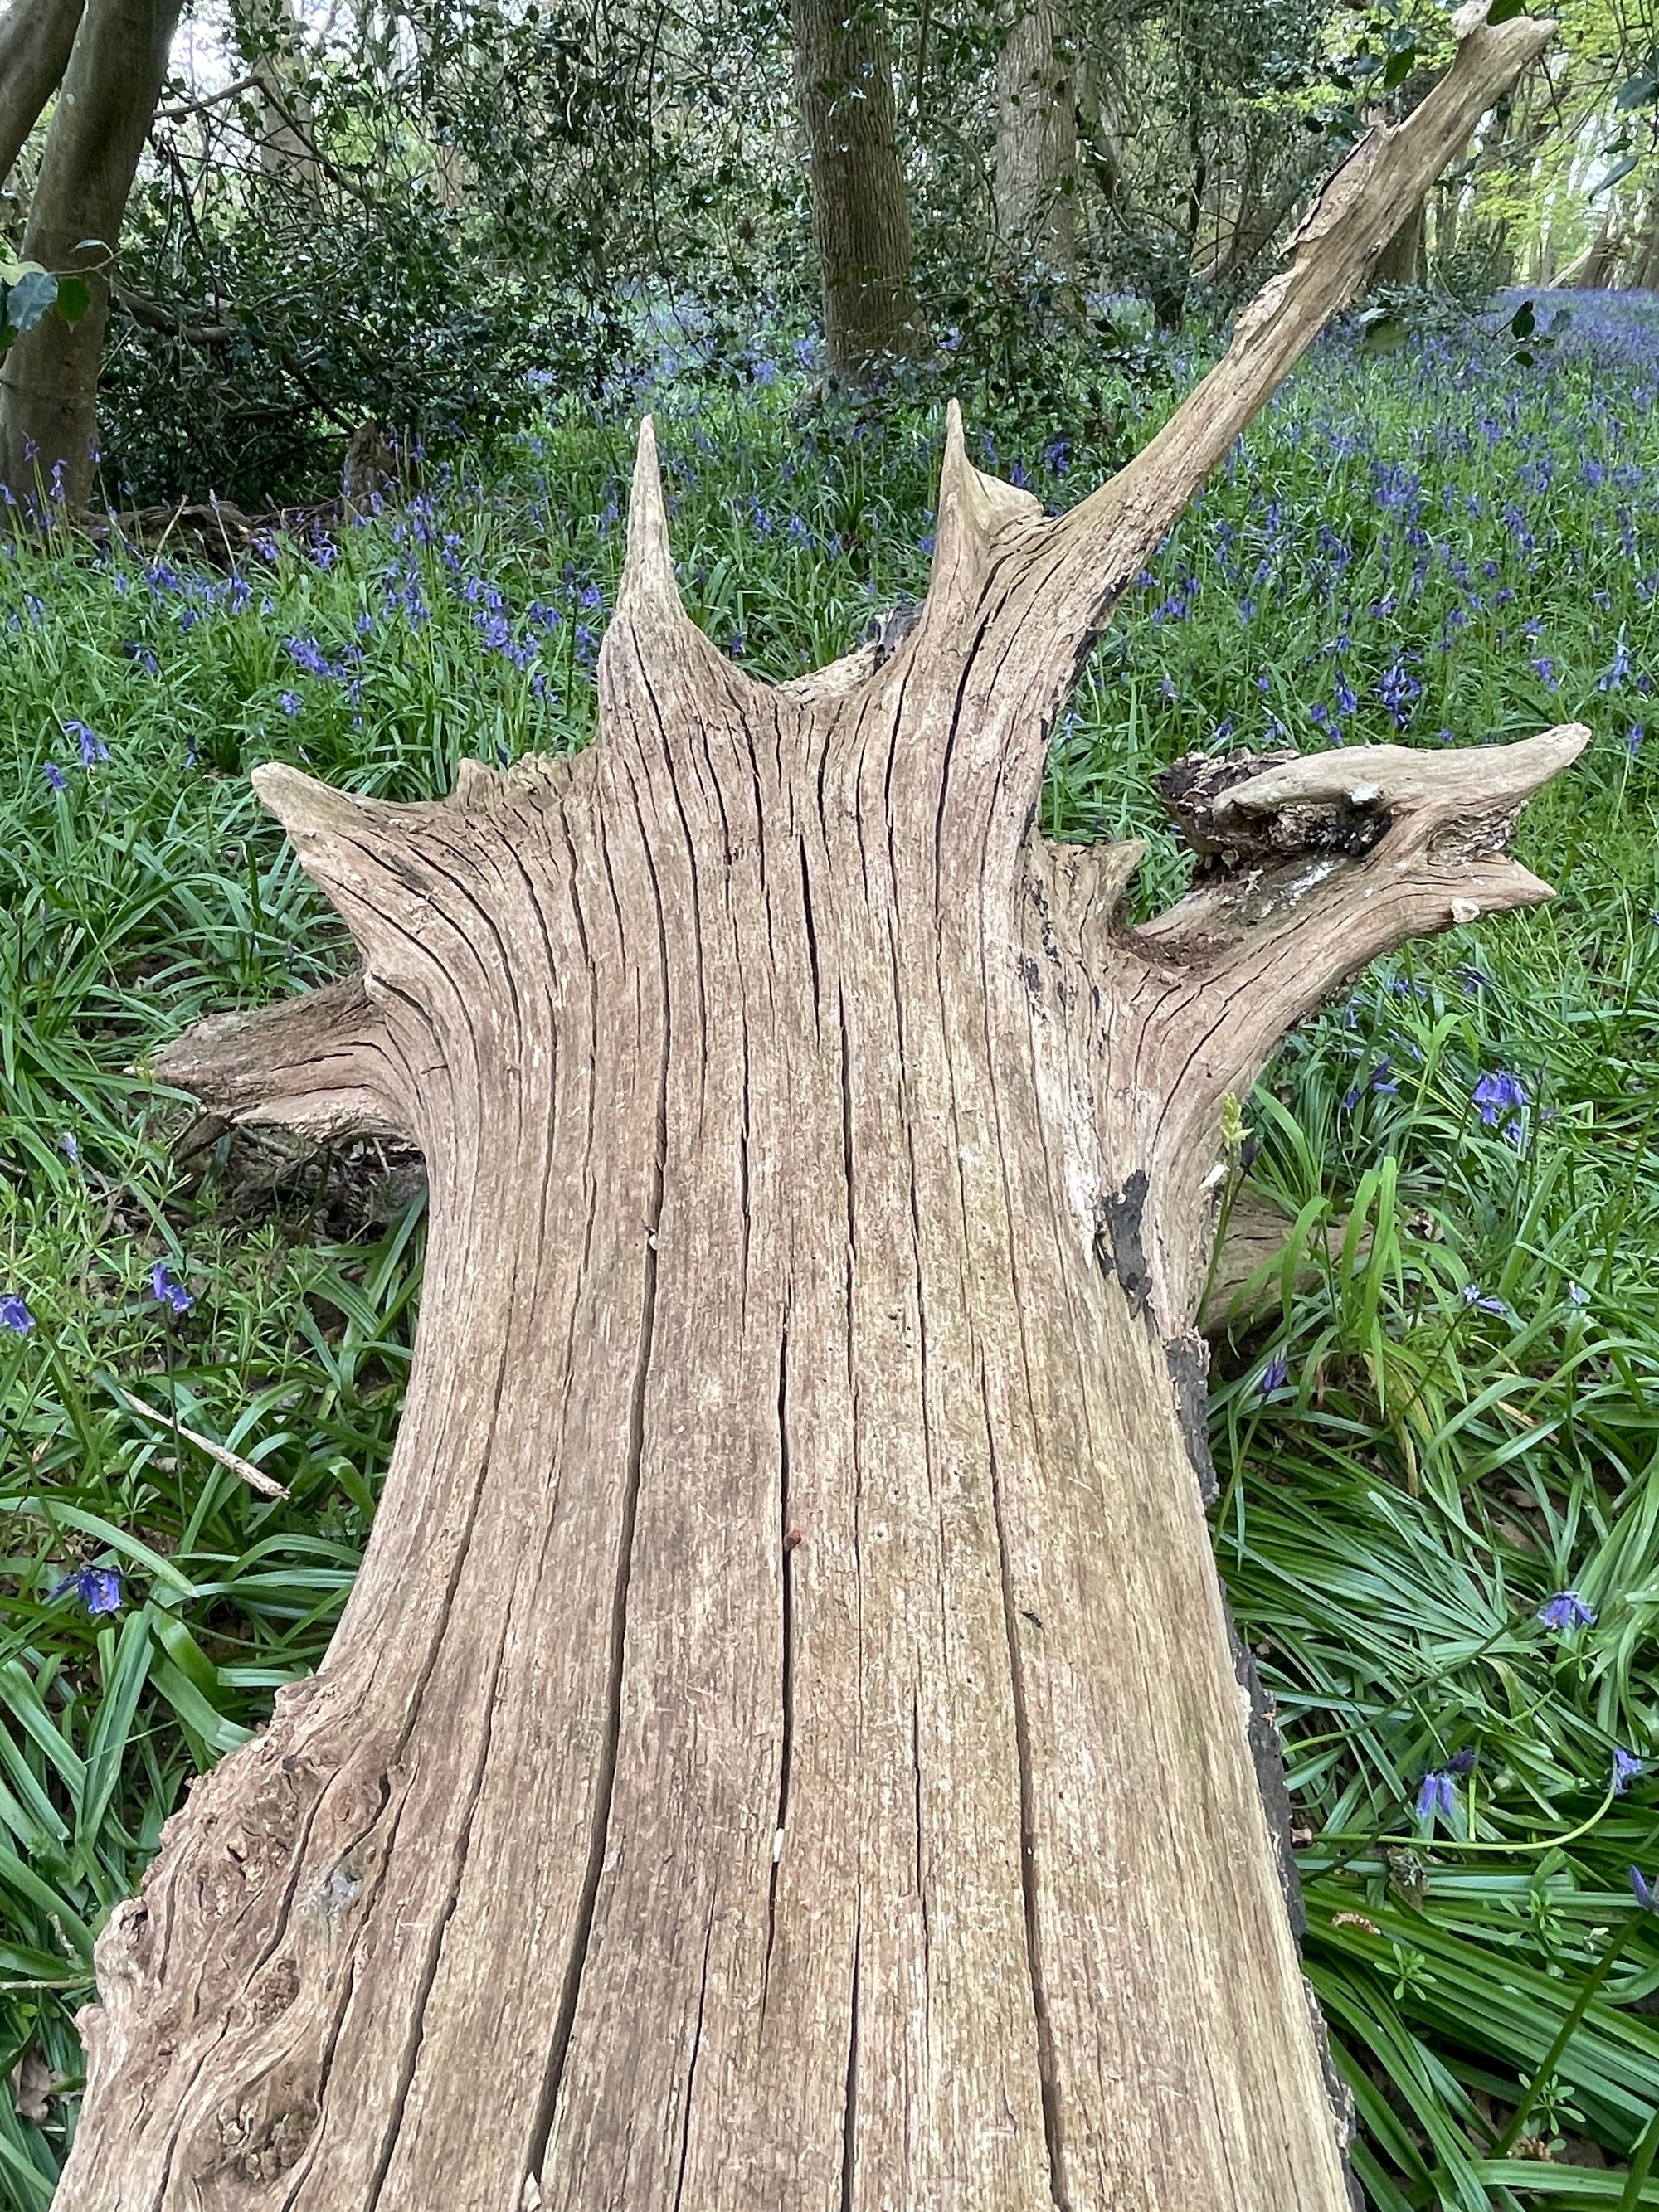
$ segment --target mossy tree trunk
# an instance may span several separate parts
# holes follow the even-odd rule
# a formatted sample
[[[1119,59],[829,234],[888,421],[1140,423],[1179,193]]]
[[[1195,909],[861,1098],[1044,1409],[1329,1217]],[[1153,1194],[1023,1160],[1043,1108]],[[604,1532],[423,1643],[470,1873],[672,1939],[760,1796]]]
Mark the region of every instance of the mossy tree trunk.
[[[999,232],[1005,246],[1057,276],[1068,294],[1077,276],[1077,226],[1078,109],[1075,53],[1064,14],[1050,0],[1018,0],[1017,12],[1006,32],[998,60],[994,191]]]
[[[890,56],[878,0],[791,0],[795,82],[809,162],[814,239],[819,259],[828,368],[833,374],[863,382],[878,373],[884,362],[919,354],[927,346],[927,323],[912,279],[912,238],[904,177],[899,155]]]
[[[15,0],[0,21],[0,186],[7,182],[27,142],[63,77],[82,12],[82,0]]]
[[[58,276],[78,273],[88,283],[91,305],[74,325],[52,313],[12,344],[0,368],[0,476],[19,509],[37,514],[57,508],[77,517],[88,505],[97,459],[96,393],[111,299],[111,272],[131,189],[164,77],[181,0],[88,0],[74,40],[48,135],[23,236],[22,253]]]
[[[1082,659],[1127,582],[1492,96],[1545,35],[1522,19],[1472,33],[1441,92],[1354,155],[1220,365],[1129,468],[1061,519],[970,466],[951,410],[927,605],[900,645],[774,688],[730,665],[680,607],[650,426],[641,433],[623,578],[599,664],[600,737],[586,755],[466,771],[451,800],[406,806],[356,799],[273,765],[258,783],[361,948],[357,976],[256,1018],[220,1018],[173,1048],[164,1070],[233,1116],[407,1133],[428,1158],[433,1225],[414,1374],[372,1545],[322,1671],[280,1696],[269,1731],[199,1784],[144,1884],[100,1937],[87,2101],[58,2212],[550,2212],[1115,2207],[1121,2212],[1345,2212],[1350,2200],[1200,1504],[1204,1352],[1193,1331],[1221,1114],[1290,1025],[1367,960],[1409,936],[1548,896],[1500,847],[1518,805],[1578,749],[1579,730],[1468,753],[1384,748],[1192,768],[1170,793],[1208,860],[1190,896],[1139,928],[1120,907],[1139,847],[1056,848],[1033,826],[1051,730]]]

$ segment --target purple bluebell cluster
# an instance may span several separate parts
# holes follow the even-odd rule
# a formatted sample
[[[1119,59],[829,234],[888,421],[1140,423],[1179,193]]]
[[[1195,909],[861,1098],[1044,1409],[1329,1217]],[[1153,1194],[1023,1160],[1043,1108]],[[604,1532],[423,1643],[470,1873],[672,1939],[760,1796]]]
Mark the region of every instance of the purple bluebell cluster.
[[[24,1298],[16,1292],[0,1293],[0,1328],[17,1334],[27,1334],[33,1327],[33,1317]]]
[[[1478,1754],[1471,1748],[1466,1748],[1449,1757],[1442,1766],[1430,1770],[1422,1779],[1416,1799],[1416,1812],[1419,1820],[1431,1821],[1437,1816],[1450,1823],[1455,1820],[1458,1810],[1457,1784],[1474,1771]]]
[[[48,1592],[49,1601],[72,1592],[90,1615],[95,1617],[118,1612],[122,1601],[122,1583],[119,1572],[115,1569],[94,1566],[82,1566],[61,1577]]]
[[[149,1278],[152,1297],[174,1315],[182,1315],[191,1310],[194,1304],[193,1298],[162,1261],[157,1261],[151,1267]]]
[[[1516,1115],[1528,1103],[1528,1091],[1520,1079],[1507,1071],[1500,1070],[1481,1074],[1472,1089],[1471,1097],[1481,1121],[1487,1127],[1496,1126],[1505,1115]]]
[[[1595,1626],[1598,1616],[1596,1612],[1576,1590],[1569,1589],[1555,1593],[1539,1610],[1537,1618],[1543,1626],[1559,1632],[1567,1632],[1581,1627]]]
[[[1521,367],[1503,319],[1460,332],[1422,333],[1385,362],[1361,353],[1351,331],[1322,341],[1135,583],[1121,617],[1123,672],[1165,699],[1179,744],[1201,744],[1218,717],[1218,674],[1261,650],[1255,633],[1269,623],[1280,698],[1297,702],[1290,714],[1239,717],[1243,742],[1474,741],[1492,734],[1493,673],[1537,714],[1577,714],[1617,740],[1644,726],[1626,714],[1615,731],[1593,704],[1649,697],[1659,677],[1627,611],[1659,595],[1659,542],[1650,472],[1630,456],[1626,425],[1653,409],[1659,393],[1655,319],[1630,301],[1575,293],[1539,308],[1567,307],[1571,326],[1544,361]],[[1316,524],[1282,497],[1288,468],[1316,477],[1322,515]],[[1539,606],[1541,574],[1564,580],[1542,611],[1517,619],[1517,601]],[[1553,361],[1566,373],[1589,359],[1597,374],[1564,390]],[[1571,446],[1561,437],[1560,412],[1571,406]]]

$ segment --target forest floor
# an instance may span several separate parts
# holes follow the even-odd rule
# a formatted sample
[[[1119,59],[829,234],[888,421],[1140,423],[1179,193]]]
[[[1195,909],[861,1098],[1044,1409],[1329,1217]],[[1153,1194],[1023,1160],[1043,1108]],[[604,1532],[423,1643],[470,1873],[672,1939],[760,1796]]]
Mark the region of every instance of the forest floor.
[[[1346,1218],[1348,1243],[1216,1352],[1217,1558],[1284,1719],[1310,1919],[1305,1955],[1362,2112],[1361,2175],[1376,2210],[1659,2205],[1659,1936],[1630,1872],[1659,1881],[1659,299],[1566,298],[1566,328],[1521,345],[1497,318],[1369,354],[1353,331],[1325,343],[1241,446],[1129,595],[1057,738],[1044,817],[1060,835],[1150,836],[1139,896],[1165,904],[1184,865],[1150,792],[1155,769],[1185,750],[1374,741],[1474,744],[1583,719],[1595,744],[1524,817],[1517,849],[1561,894],[1555,904],[1407,949],[1292,1039],[1249,1105],[1257,1183],[1309,1237]],[[918,396],[883,423],[794,420],[799,381],[767,371],[736,394],[679,378],[595,413],[564,406],[488,480],[436,482],[407,505],[224,573],[160,554],[0,548],[0,2205],[41,2212],[73,2118],[94,1932],[137,1879],[187,1779],[258,1727],[276,1685],[318,1661],[364,1542],[397,1419],[419,1292],[424,1222],[417,1163],[225,1137],[144,1077],[145,1055],[200,1014],[277,997],[338,972],[343,936],[248,793],[248,768],[279,757],[360,790],[413,799],[447,792],[462,755],[495,762],[588,735],[592,658],[617,570],[632,413],[657,408],[687,599],[715,640],[762,674],[784,678],[850,647],[875,611],[924,586],[939,409]],[[1004,413],[980,458],[1062,505],[1153,428],[1174,396],[1142,359],[1113,368],[1084,410],[1058,370],[1039,431]],[[256,1464],[289,1495],[263,1497],[184,1431]]]

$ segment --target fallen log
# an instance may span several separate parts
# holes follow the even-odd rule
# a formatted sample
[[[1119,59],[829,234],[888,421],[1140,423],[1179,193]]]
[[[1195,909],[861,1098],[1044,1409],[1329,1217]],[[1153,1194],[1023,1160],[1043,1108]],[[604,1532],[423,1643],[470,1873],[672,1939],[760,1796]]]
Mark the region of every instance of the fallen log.
[[[1064,2207],[1091,2212],[1346,2212],[1350,2198],[1200,1505],[1204,1352],[1194,1333],[1221,1115],[1290,1026],[1367,961],[1407,938],[1549,896],[1502,848],[1518,807],[1583,744],[1579,728],[1466,753],[1380,746],[1253,767],[1201,792],[1206,864],[1188,897],[1139,928],[1119,908],[1138,848],[1056,848],[1033,827],[1051,726],[1091,639],[1175,514],[1549,28],[1518,19],[1468,31],[1452,72],[1400,131],[1374,132],[1340,173],[1221,364],[1124,473],[1060,520],[971,467],[951,410],[927,600],[892,650],[775,689],[730,665],[682,611],[649,423],[641,434],[624,575],[599,663],[600,737],[585,755],[466,769],[451,800],[406,806],[351,797],[272,765],[256,781],[361,949],[352,981],[181,1040],[161,1068],[227,1118],[401,1134],[426,1156],[433,1222],[414,1374],[373,1542],[321,1672],[279,1694],[270,1729],[203,1780],[99,1942],[87,2103],[58,2200],[62,2212],[534,2212]]]

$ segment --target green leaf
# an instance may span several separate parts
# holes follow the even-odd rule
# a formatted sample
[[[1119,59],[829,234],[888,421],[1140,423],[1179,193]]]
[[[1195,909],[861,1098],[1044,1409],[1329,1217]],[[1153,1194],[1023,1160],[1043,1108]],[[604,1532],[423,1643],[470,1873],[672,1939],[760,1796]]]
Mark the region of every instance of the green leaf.
[[[1592,190],[1589,197],[1594,198],[1620,182],[1635,168],[1642,157],[1639,153],[1632,153],[1620,162]]]
[[[1511,335],[1518,340],[1531,337],[1536,327],[1536,317],[1532,301],[1527,299],[1516,310],[1509,325]]]
[[[1394,53],[1388,61],[1382,75],[1382,85],[1385,89],[1391,89],[1401,84],[1412,75],[1419,60],[1414,45]]]
[[[0,307],[0,325],[19,336],[38,325],[58,301],[58,279],[36,264],[21,264],[15,278],[6,284],[3,305]]]
[[[83,278],[73,276],[60,280],[58,290],[57,305],[58,312],[65,322],[72,325],[77,323],[85,314],[90,304],[91,296],[89,287]]]
[[[1523,11],[1524,0],[1494,0],[1486,19],[1488,25],[1496,26],[1521,15]]]

